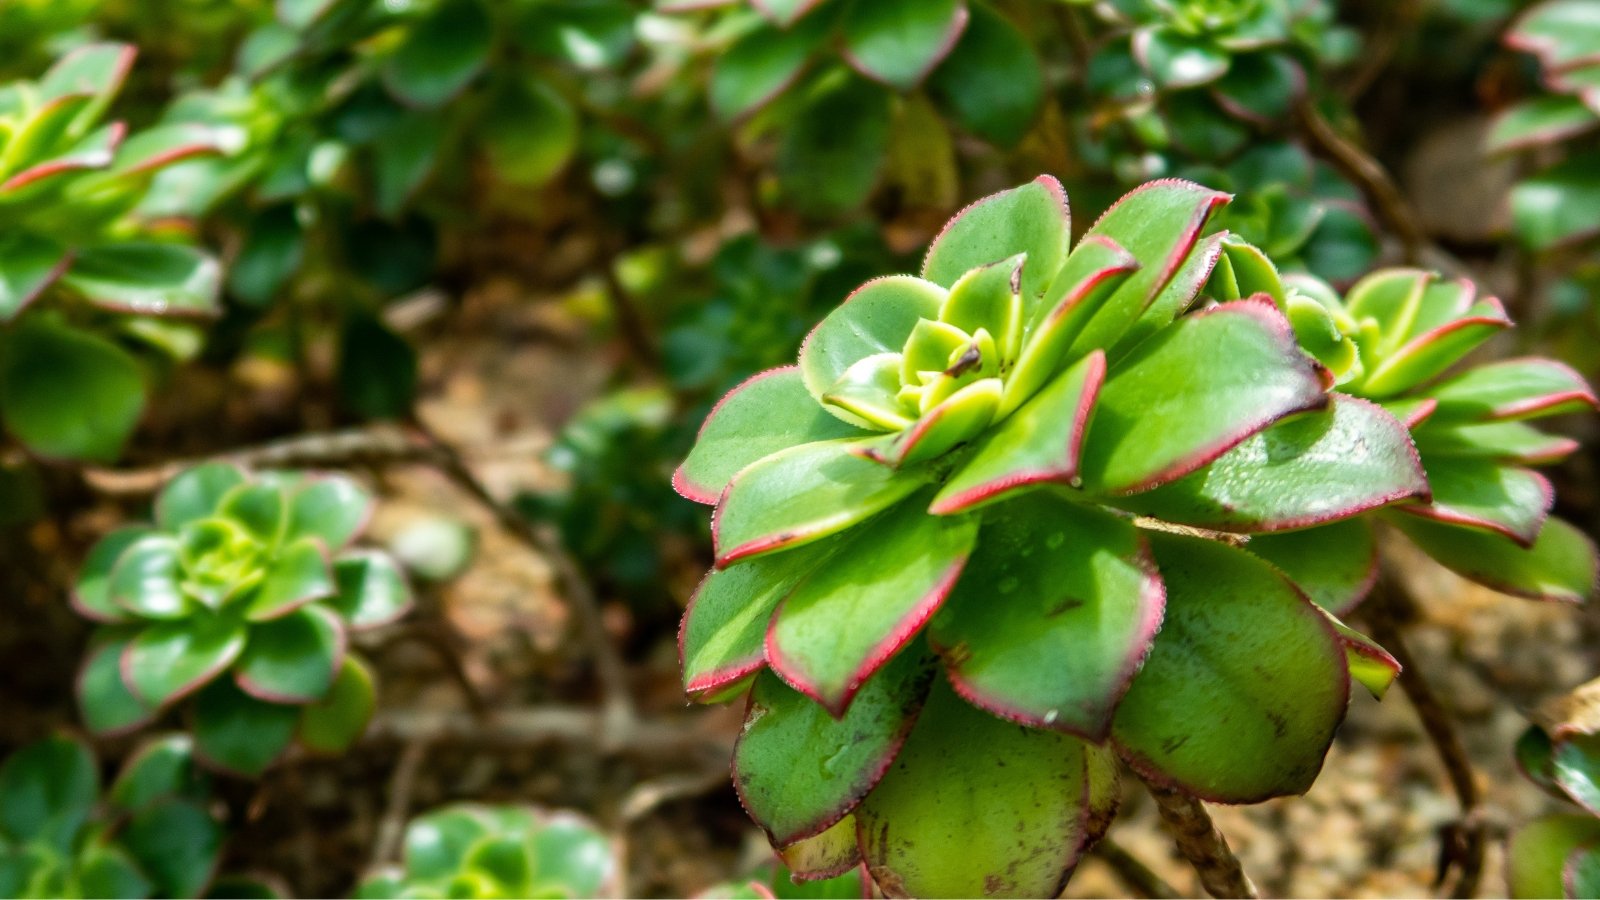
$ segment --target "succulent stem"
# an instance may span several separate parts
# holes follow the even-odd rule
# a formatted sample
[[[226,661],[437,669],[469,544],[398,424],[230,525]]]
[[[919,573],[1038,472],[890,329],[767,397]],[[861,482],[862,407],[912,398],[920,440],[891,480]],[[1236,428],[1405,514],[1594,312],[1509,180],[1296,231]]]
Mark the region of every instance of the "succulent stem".
[[[1207,892],[1214,898],[1255,898],[1259,895],[1254,885],[1243,871],[1241,864],[1199,800],[1184,792],[1146,781],[1147,789],[1154,799],[1161,817],[1174,835],[1178,850],[1193,866]]]
[[[1091,853],[1106,863],[1135,895],[1158,900],[1170,900],[1181,896],[1175,888],[1142,861],[1108,837],[1104,837],[1092,847]]]

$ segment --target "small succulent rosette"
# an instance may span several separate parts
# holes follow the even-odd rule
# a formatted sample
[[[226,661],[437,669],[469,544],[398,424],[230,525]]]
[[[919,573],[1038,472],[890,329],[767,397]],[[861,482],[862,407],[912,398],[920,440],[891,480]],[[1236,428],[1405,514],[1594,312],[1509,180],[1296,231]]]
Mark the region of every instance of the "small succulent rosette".
[[[1230,453],[1277,453],[1260,435],[1282,420],[1303,423],[1297,448],[1366,445],[1382,466],[1330,453],[1241,499],[1274,518],[1326,522],[1427,493],[1406,429],[1374,403],[1329,395],[1333,377],[1297,346],[1289,322],[1268,294],[1188,311],[1222,257],[1225,234],[1205,235],[1208,220],[1228,196],[1189,182],[1154,182],[1121,199],[1074,245],[1061,186],[1047,176],[969,206],[933,242],[921,274],[868,281],[814,329],[793,366],[759,374],[731,392],[710,415],[674,483],[687,498],[712,505],[716,566],[694,594],[680,633],[686,692],[704,702],[750,694],[748,720],[734,753],[735,782],[744,803],[800,878],[833,877],[863,861],[890,893],[1053,896],[1115,812],[1118,755],[1146,777],[1221,802],[1254,802],[1309,787],[1345,709],[1352,671],[1380,688],[1394,673],[1386,654],[1318,609],[1272,566],[1231,544],[1193,535],[1181,491],[1156,514],[1148,499]],[[1350,488],[1322,497],[1328,477]]]
[[[156,896],[183,898],[200,896],[212,885],[224,837],[223,829],[207,809],[210,788],[205,774],[193,764],[189,740],[182,735],[150,740],[131,757],[103,797],[98,763],[84,742],[64,737],[48,738],[17,750],[0,767],[0,895],[27,898],[94,897],[142,898]]]
[[[1467,355],[1512,324],[1497,298],[1480,295],[1473,284],[1414,269],[1385,269],[1361,279],[1342,298],[1324,283],[1299,275],[1279,284],[1267,261],[1233,246],[1222,274],[1238,283],[1223,285],[1214,277],[1211,289],[1224,297],[1251,289],[1270,290],[1280,297],[1302,344],[1336,373],[1339,394],[1379,404],[1408,427],[1427,478],[1428,491],[1371,516],[1286,535],[1253,539],[1249,547],[1289,572],[1306,591],[1337,615],[1349,611],[1364,597],[1377,575],[1377,520],[1399,529],[1431,557],[1460,575],[1501,592],[1538,599],[1579,602],[1591,594],[1597,577],[1595,547],[1578,528],[1549,514],[1554,498],[1551,483],[1534,468],[1560,462],[1577,448],[1575,440],[1543,432],[1529,423],[1541,418],[1596,409],[1596,397],[1581,375],[1550,358],[1516,358],[1470,365]],[[1235,530],[1227,479],[1213,478],[1213,484],[1192,486],[1196,501],[1214,509],[1213,516],[1194,520],[1207,527]],[[1241,460],[1223,460],[1238,481],[1256,481],[1268,475]],[[1328,480],[1322,490],[1330,498],[1343,488],[1364,489],[1365,482],[1347,485]],[[1370,447],[1351,447],[1346,455],[1370,458]]]
[[[1558,799],[1577,806],[1582,812],[1551,814],[1527,824],[1514,833],[1509,846],[1508,877],[1511,896],[1518,898],[1588,898],[1600,896],[1600,681],[1587,684],[1542,708],[1516,745],[1517,764],[1530,779]]]
[[[208,762],[240,774],[259,774],[295,739],[312,751],[339,752],[362,733],[374,707],[374,688],[368,667],[348,649],[349,633],[393,623],[411,607],[411,592],[399,567],[382,552],[350,547],[368,521],[373,499],[349,478],[288,473],[251,473],[228,463],[207,463],[178,474],[156,498],[154,524],[122,528],[102,538],[86,560],[72,596],[78,612],[101,623],[78,681],[77,694],[84,722],[96,733],[121,733],[149,723],[180,702],[190,701],[197,753]]]
[[[839,898],[843,900],[862,900],[873,896],[872,883],[864,868],[859,866],[832,878],[803,881],[796,881],[790,869],[779,860],[759,867],[742,880],[717,884],[695,895],[696,900],[808,900],[820,900],[824,898]]]
[[[402,865],[371,875],[356,888],[354,898],[469,898],[473,900],[513,900],[517,898],[587,898],[613,895],[620,869],[617,854],[609,839],[589,821],[571,812],[549,812],[529,807],[458,804],[434,810],[411,821],[405,832]]]

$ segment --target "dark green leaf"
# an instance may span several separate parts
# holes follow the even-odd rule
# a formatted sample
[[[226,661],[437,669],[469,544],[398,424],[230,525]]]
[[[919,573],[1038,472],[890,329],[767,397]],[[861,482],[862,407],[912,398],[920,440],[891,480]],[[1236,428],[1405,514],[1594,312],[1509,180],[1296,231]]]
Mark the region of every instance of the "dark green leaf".
[[[5,339],[0,367],[0,415],[11,434],[35,453],[48,457],[107,463],[115,461],[143,412],[146,390],[142,368],[134,357],[102,337],[39,319],[26,321]]]

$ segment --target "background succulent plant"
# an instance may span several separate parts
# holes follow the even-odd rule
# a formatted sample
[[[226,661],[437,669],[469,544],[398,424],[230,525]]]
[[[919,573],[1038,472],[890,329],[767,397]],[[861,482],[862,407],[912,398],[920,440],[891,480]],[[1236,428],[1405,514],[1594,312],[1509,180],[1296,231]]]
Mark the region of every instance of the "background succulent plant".
[[[402,866],[371,876],[356,888],[355,898],[584,898],[606,896],[614,889],[619,865],[610,841],[588,821],[573,813],[543,811],[528,807],[458,804],[434,810],[411,821],[406,828]]]
[[[73,598],[80,613],[102,623],[79,678],[78,697],[85,722],[95,732],[122,732],[148,724],[173,705],[192,698],[196,751],[210,763],[245,774],[258,774],[297,737],[308,749],[338,752],[363,731],[374,706],[373,684],[366,665],[347,650],[349,632],[388,624],[404,614],[411,602],[404,575],[386,554],[349,546],[366,526],[372,500],[346,477],[248,472],[227,463],[207,463],[178,474],[157,496],[154,525],[123,528],[103,538],[85,562]]]
[[[735,781],[746,806],[780,849],[808,848],[799,874],[831,874],[865,860],[880,883],[914,893],[1055,893],[1115,812],[1115,750],[1144,776],[1213,799],[1247,803],[1308,788],[1343,712],[1350,676],[1345,652],[1380,658],[1382,652],[1319,612],[1273,568],[1240,549],[1180,532],[1140,528],[1125,508],[1188,526],[1188,510],[1151,499],[1296,412],[1315,422],[1307,431],[1370,446],[1375,462],[1319,452],[1309,470],[1254,487],[1263,519],[1344,518],[1427,490],[1403,426],[1373,404],[1328,397],[1332,377],[1296,347],[1289,323],[1267,293],[1185,314],[1219,261],[1226,236],[1202,237],[1209,216],[1229,198],[1186,181],[1155,182],[1116,203],[1074,247],[1061,187],[1044,177],[969,206],[932,243],[920,277],[891,276],[866,283],[807,336],[797,367],[771,370],[739,386],[712,413],[674,483],[690,499],[713,504],[717,565],[692,600],[680,634],[686,691],[709,701],[751,690],[749,719],[735,752]],[[1319,483],[1332,475],[1354,489],[1333,497]]]
[[[1548,815],[1523,826],[1511,839],[1508,875],[1512,896],[1520,898],[1545,897],[1585,897],[1600,893],[1600,796],[1600,720],[1597,716],[1600,683],[1592,682],[1545,706],[1516,745],[1517,762],[1527,776],[1549,793],[1582,809],[1581,813]]]

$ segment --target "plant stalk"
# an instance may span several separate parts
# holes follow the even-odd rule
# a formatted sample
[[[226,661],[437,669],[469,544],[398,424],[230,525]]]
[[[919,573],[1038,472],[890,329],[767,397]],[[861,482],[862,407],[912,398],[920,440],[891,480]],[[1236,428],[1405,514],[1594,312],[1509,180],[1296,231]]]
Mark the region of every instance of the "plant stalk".
[[[1199,800],[1184,792],[1146,781],[1146,787],[1156,803],[1159,814],[1174,835],[1178,849],[1196,871],[1204,888],[1213,898],[1255,898],[1259,896],[1254,885],[1244,872],[1241,864]]]
[[[1108,837],[1102,837],[1089,852],[1104,861],[1131,890],[1135,895],[1156,900],[1173,900],[1181,896],[1177,890],[1141,860]]]

